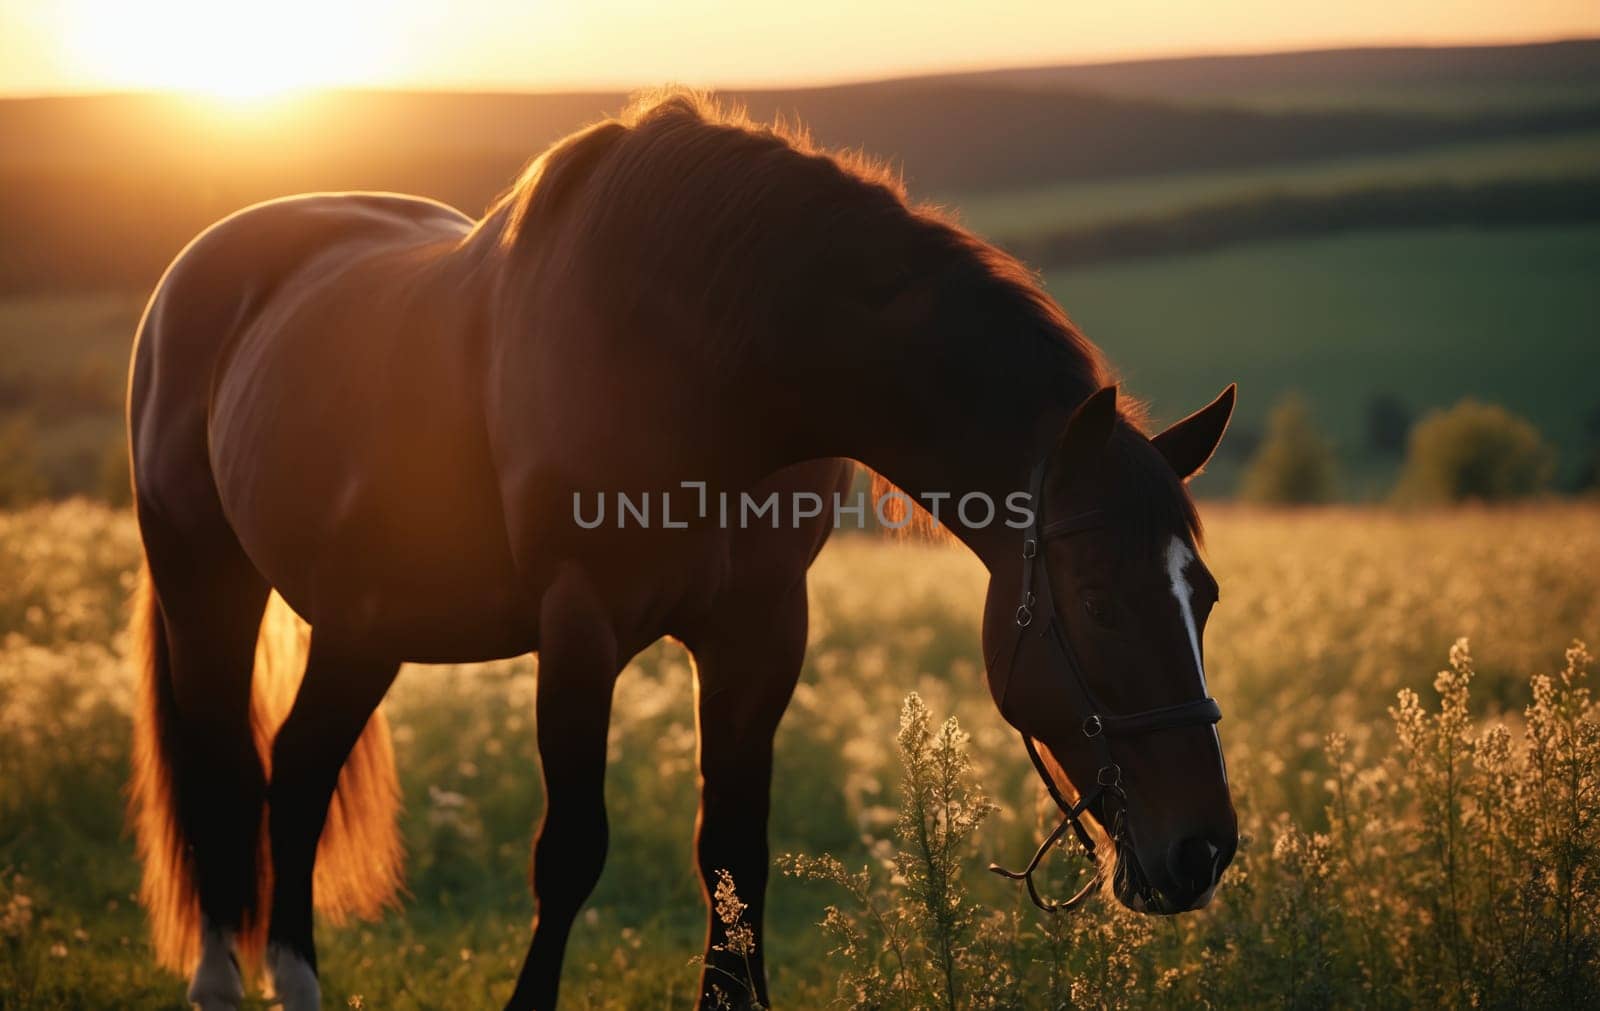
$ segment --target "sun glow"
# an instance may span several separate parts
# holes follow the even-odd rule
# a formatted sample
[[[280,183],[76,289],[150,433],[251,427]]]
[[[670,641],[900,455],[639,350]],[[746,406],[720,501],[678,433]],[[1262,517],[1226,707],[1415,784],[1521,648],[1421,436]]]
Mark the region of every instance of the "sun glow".
[[[384,4],[372,2],[319,2],[315,0],[277,0],[273,4],[232,0],[149,0],[140,4],[120,0],[71,0],[62,7],[73,58],[84,74],[107,88],[178,91],[237,101],[258,100],[318,86],[360,84],[370,80],[386,60],[380,44]]]

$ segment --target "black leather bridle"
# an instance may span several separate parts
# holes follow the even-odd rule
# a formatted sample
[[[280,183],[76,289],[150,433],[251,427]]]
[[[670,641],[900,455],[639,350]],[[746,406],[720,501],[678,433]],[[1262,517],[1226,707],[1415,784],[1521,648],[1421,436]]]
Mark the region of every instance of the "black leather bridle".
[[[1051,540],[1105,527],[1108,519],[1100,509],[1065,517],[1041,526],[1043,488],[1047,458],[1034,467],[1030,477],[1030,502],[1034,515],[1022,542],[1022,586],[1010,645],[991,667],[991,676],[999,676],[993,693],[1004,714],[1007,692],[1015,665],[1028,648],[1052,650],[1067,675],[1064,680],[1070,712],[1083,714],[1078,726],[1094,754],[1097,771],[1093,787],[1079,790],[1077,803],[1068,803],[1041,760],[1031,735],[1021,733],[1028,755],[1064,817],[1020,873],[991,864],[990,871],[1025,883],[1033,903],[1051,913],[1080,906],[1100,884],[1102,872],[1093,840],[1080,820],[1097,802],[1103,805],[1094,813],[1116,844],[1123,838],[1127,796],[1113,742],[1166,729],[1213,725],[1222,718],[1218,703],[1211,697],[1125,714],[1112,714],[1099,702],[1085,676],[1053,601],[1044,545]],[[1070,825],[1094,868],[1094,875],[1074,896],[1061,902],[1041,898],[1032,877],[1049,849],[1061,840]]]

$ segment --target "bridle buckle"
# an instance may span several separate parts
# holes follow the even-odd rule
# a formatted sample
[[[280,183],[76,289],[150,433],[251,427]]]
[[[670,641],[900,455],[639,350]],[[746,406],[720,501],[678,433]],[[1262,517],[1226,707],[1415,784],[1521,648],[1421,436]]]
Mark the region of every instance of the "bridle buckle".
[[[1099,736],[1102,732],[1104,728],[1103,721],[1099,715],[1091,715],[1083,721],[1082,728],[1085,737],[1092,738]]]

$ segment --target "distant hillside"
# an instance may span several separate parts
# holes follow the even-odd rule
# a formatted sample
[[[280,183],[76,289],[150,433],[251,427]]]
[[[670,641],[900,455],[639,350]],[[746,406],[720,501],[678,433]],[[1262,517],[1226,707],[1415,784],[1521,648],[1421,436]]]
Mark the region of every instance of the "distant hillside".
[[[0,291],[148,285],[185,241],[208,222],[251,202],[308,190],[383,189],[426,194],[478,214],[549,141],[626,103],[621,93],[537,95],[342,92],[263,109],[232,111],[181,97],[123,95],[0,101]],[[1280,80],[1300,61],[1322,68],[1318,82],[1399,80],[1400,69],[1420,60],[1412,75],[1439,75],[1440,52],[1460,53],[1481,77],[1492,64],[1529,72],[1542,56],[1557,77],[1594,78],[1600,43],[1495,50],[1395,51],[1178,61],[943,76],[821,88],[757,91],[734,95],[762,120],[779,114],[803,121],[824,144],[861,148],[897,163],[916,196],[945,199],[1062,181],[1226,171],[1424,150],[1446,144],[1564,134],[1600,126],[1600,91],[1592,102],[1497,110],[1469,117],[1402,110],[1264,110],[1080,90],[1089,87],[1129,91],[1160,81],[1170,94],[1206,76]]]
[[[1351,48],[1249,55],[1156,59],[1097,64],[982,71],[960,76],[962,80],[1032,88],[1083,89],[1179,101],[1234,102],[1267,106],[1360,106],[1430,108],[1476,111],[1482,108],[1590,102],[1600,90],[1600,40],[1587,39],[1548,43],[1500,46]]]

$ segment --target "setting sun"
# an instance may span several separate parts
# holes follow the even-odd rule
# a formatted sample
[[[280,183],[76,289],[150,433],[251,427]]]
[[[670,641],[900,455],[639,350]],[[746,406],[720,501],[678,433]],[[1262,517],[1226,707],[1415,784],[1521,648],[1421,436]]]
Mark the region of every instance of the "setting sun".
[[[71,57],[84,73],[106,87],[175,90],[229,99],[258,99],[304,88],[360,82],[382,68],[376,41],[382,36],[364,29],[364,22],[380,20],[380,5],[363,3],[328,4],[310,0],[284,0],[272,5],[214,3],[207,0],[158,0],[145,4],[129,4],[111,0],[74,0],[63,8]]]
[[[419,0],[286,0],[271,4],[241,0],[58,0],[0,0],[0,94],[165,90],[241,98],[316,87],[494,90],[628,88],[673,81],[710,86],[833,82],[950,69],[1092,61],[1163,55],[1398,43],[1475,43],[1582,35],[1600,31],[1600,9],[1590,0],[1544,0],[1523,4],[1436,0],[1408,5],[1372,0],[1308,9],[1261,0],[1223,0],[1217,3],[1127,0],[1113,16],[1091,5],[1024,0],[998,4],[863,4],[849,0],[683,0],[670,4],[639,0],[581,3],[462,0],[447,5]]]

